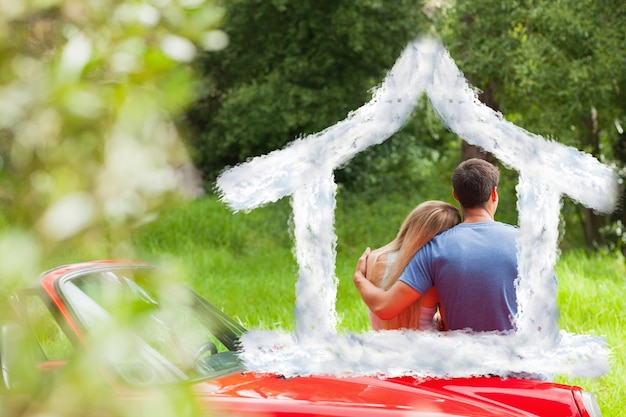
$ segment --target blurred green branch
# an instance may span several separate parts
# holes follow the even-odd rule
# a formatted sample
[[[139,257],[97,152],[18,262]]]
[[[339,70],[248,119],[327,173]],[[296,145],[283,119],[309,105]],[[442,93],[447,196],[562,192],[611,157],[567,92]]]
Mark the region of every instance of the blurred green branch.
[[[0,262],[0,271],[11,269],[5,264],[16,257],[29,267],[16,271],[29,279],[47,256],[61,250],[66,253],[75,249],[114,256],[132,253],[127,242],[127,230],[152,218],[163,203],[180,189],[180,169],[190,162],[172,120],[193,99],[195,76],[187,65],[200,50],[217,50],[226,46],[228,38],[220,29],[224,11],[210,0],[114,2],[63,0],[37,2],[1,2],[0,15],[0,244],[8,248]],[[25,253],[22,245],[14,245],[15,238],[35,249]]]

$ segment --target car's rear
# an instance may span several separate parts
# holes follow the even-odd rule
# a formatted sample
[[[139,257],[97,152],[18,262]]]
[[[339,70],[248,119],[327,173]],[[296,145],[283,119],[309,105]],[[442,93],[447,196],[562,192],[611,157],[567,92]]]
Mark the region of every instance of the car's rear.
[[[511,378],[487,377],[419,380],[412,378],[396,378],[388,380],[364,377],[349,377],[315,376],[288,378],[272,375],[245,372],[197,385],[196,391],[210,409],[218,414],[256,416],[415,416],[452,416],[481,417],[492,416],[597,417],[601,416],[593,396],[576,387],[539,381]]]

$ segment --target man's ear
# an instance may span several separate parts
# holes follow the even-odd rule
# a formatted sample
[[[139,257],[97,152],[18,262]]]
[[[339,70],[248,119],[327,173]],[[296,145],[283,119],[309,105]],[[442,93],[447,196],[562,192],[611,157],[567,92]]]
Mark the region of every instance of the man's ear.
[[[497,190],[497,186],[496,186],[492,189],[491,193],[491,197],[492,201],[497,202],[499,197]]]
[[[458,198],[454,190],[452,190],[452,195],[454,199],[454,200],[458,202]]]

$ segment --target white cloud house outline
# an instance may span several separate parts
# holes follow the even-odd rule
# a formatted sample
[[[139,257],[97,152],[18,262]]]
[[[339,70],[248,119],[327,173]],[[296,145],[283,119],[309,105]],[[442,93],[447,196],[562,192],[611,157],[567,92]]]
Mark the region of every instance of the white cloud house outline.
[[[557,253],[559,212],[561,197],[565,195],[598,212],[610,213],[618,202],[618,181],[615,172],[588,154],[528,132],[503,119],[501,115],[480,102],[461,72],[438,40],[424,37],[409,44],[369,102],[332,127],[294,141],[284,148],[226,170],[216,181],[222,200],[235,211],[247,211],[291,195],[295,238],[295,254],[300,269],[296,287],[296,333],[252,331],[244,337],[242,356],[252,369],[290,374],[420,374],[457,376],[518,371],[595,376],[607,372],[607,350],[603,338],[569,334],[559,330],[557,322],[556,287],[552,275]],[[449,128],[465,140],[491,153],[505,165],[519,172],[518,201],[520,235],[518,242],[519,275],[517,333],[511,336],[489,334],[479,337],[461,333],[448,335],[404,333],[405,341],[390,349],[386,332],[340,335],[336,333],[335,303],[337,284],[335,273],[336,237],[334,233],[335,185],[333,172],[369,146],[381,143],[402,127],[423,93],[427,94],[431,104]],[[461,365],[449,360],[450,350],[462,345],[479,353]],[[356,345],[365,352],[361,361],[354,353]],[[419,350],[422,354],[411,356],[405,349]],[[373,360],[382,349],[385,358]],[[424,356],[424,348],[433,352]]]

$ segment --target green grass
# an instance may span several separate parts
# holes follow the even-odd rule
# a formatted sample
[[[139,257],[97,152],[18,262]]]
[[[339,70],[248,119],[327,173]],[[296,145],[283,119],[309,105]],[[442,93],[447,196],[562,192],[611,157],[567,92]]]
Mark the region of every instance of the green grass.
[[[164,254],[174,257],[185,270],[190,284],[227,313],[237,319],[247,328],[294,330],[295,283],[298,277],[297,264],[292,253],[290,206],[286,199],[247,213],[234,213],[214,198],[207,197],[184,205],[168,209],[158,221],[144,228],[136,237],[140,258],[159,262]],[[556,377],[559,382],[579,385],[596,394],[605,417],[626,417],[622,404],[625,398],[626,374],[626,350],[623,339],[625,316],[623,309],[622,292],[626,283],[626,262],[621,254],[603,253],[566,252],[559,258],[556,268],[559,284],[560,327],[569,332],[604,336],[612,352],[610,373],[599,378],[587,379]],[[338,238],[336,268],[338,287],[336,309],[339,320],[338,331],[367,331],[369,324],[365,307],[352,283],[352,276],[357,259],[366,246],[377,246],[392,239],[400,223],[415,203],[390,202],[384,207],[375,202],[368,204],[359,203],[351,196],[340,196],[338,200],[335,227]]]
[[[563,255],[557,264],[556,271],[559,281],[559,292],[558,301],[561,314],[560,328],[575,333],[603,336],[611,350],[610,361],[610,372],[602,377],[593,379],[569,378],[560,377],[558,381],[582,386],[596,395],[605,416],[620,417],[626,416],[624,401],[626,397],[626,347],[624,337],[624,325],[626,321],[626,314],[624,310],[623,292],[626,286],[626,263],[624,257],[618,254],[601,254],[587,255],[582,252],[570,252]]]

